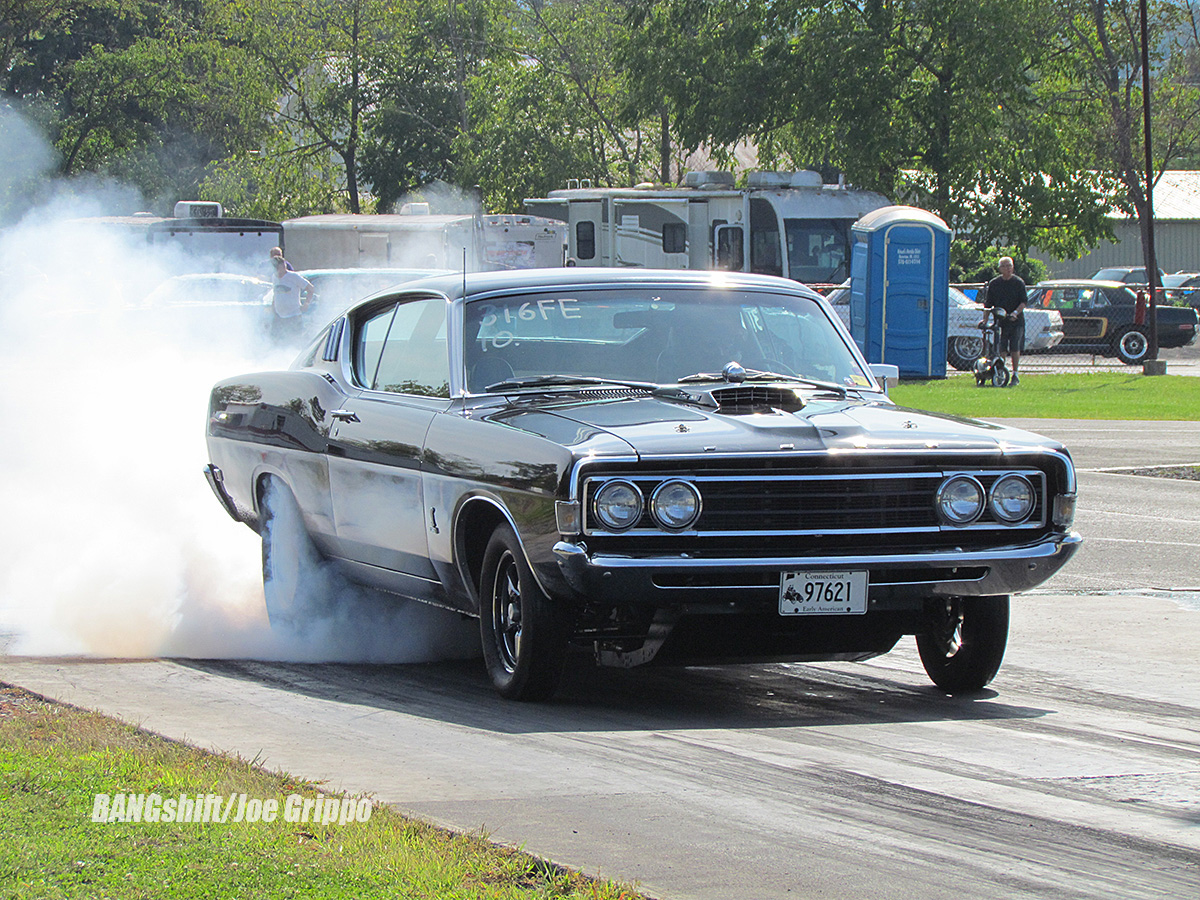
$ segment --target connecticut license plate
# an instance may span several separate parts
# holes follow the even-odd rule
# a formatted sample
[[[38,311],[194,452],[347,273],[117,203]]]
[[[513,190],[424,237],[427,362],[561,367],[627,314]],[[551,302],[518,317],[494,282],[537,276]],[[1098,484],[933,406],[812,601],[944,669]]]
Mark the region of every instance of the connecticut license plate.
[[[781,615],[822,615],[865,614],[867,607],[867,571],[801,571],[782,573],[780,590],[779,611]]]

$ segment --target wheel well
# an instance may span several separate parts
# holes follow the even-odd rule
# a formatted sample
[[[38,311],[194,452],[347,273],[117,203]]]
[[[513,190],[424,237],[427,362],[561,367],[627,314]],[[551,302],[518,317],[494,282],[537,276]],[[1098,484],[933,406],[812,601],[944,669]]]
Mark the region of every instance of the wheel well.
[[[468,503],[460,513],[455,542],[458,556],[466,581],[478,600],[483,560],[488,541],[497,526],[507,521],[502,512],[492,503],[480,499]]]

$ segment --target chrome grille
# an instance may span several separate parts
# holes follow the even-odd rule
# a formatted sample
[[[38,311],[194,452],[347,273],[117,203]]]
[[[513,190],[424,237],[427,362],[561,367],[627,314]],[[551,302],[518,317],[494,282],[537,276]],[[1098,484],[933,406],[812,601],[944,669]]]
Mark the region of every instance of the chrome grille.
[[[934,471],[812,474],[737,475],[666,473],[649,476],[626,472],[584,479],[585,533],[607,534],[591,510],[591,499],[601,484],[616,477],[633,482],[648,498],[656,486],[671,477],[684,477],[696,484],[702,496],[702,512],[690,534],[705,536],[760,536],[863,534],[906,534],[943,532],[951,534],[982,530],[1042,528],[1046,523],[1046,477],[1040,470],[1017,468],[988,470],[947,468]],[[989,511],[969,526],[955,527],[942,524],[935,509],[935,494],[944,479],[959,472],[975,476],[987,491],[1000,476],[1018,471],[1033,483],[1038,499],[1033,514],[1020,525],[1008,526],[991,519]],[[633,528],[620,533],[624,536],[661,533],[647,512]]]

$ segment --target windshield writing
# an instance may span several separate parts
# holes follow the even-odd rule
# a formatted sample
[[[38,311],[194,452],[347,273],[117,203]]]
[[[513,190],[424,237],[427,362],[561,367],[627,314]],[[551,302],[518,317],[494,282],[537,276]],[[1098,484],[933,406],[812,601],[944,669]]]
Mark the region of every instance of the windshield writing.
[[[580,291],[569,295],[548,293],[477,301],[466,304],[466,360],[469,390],[475,394],[501,382],[556,374],[671,385],[695,373],[719,373],[731,361],[749,369],[852,386],[865,386],[869,381],[819,304],[806,298],[760,292],[726,291],[710,289],[649,291],[644,289]]]

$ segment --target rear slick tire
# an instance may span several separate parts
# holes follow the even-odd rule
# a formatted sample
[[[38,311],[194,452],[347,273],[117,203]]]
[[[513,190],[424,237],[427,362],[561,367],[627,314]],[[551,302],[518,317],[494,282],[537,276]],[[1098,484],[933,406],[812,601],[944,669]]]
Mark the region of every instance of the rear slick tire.
[[[1010,597],[1006,595],[980,597],[948,598],[937,609],[927,632],[916,636],[917,647],[924,667],[931,680],[940,688],[950,694],[978,693],[992,681],[1001,666],[1007,643],[1010,613]]]
[[[497,526],[490,539],[484,555],[480,585],[480,631],[484,659],[494,687],[504,698],[522,701],[544,700],[552,696],[559,683],[565,661],[569,636],[568,617],[543,592],[535,580],[516,534],[508,523]]]
[[[296,628],[313,602],[313,575],[320,565],[320,556],[304,525],[302,513],[292,492],[280,479],[271,477],[264,483],[260,504],[261,514],[262,564],[264,596],[268,617],[272,628]]]

